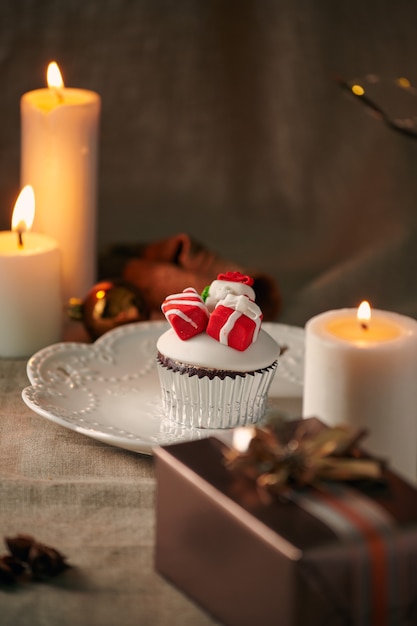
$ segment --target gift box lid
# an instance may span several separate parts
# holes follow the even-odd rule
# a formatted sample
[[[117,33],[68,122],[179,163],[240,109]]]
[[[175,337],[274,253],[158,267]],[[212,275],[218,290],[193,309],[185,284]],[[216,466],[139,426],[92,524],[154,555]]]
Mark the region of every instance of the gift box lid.
[[[265,504],[256,492],[255,486],[242,485],[237,482],[235,476],[227,470],[222,452],[225,445],[224,440],[209,437],[202,440],[173,444],[155,451],[156,457],[164,455],[163,450],[216,490],[255,517],[269,528],[278,533],[293,545],[303,550],[335,539],[337,533],[325,522],[318,519],[316,514],[310,513],[311,507],[302,505],[302,497],[312,496],[310,487],[296,491],[292,500],[276,498],[273,503]],[[338,483],[326,485],[337,498],[341,490],[353,492],[380,507],[398,528],[417,525],[417,489],[386,467],[382,472],[382,480],[375,483],[366,481],[352,481],[342,485]],[[322,422],[311,417],[309,420],[312,432],[323,428]],[[290,429],[295,428],[297,421],[287,423]],[[308,527],[308,533],[304,530]]]

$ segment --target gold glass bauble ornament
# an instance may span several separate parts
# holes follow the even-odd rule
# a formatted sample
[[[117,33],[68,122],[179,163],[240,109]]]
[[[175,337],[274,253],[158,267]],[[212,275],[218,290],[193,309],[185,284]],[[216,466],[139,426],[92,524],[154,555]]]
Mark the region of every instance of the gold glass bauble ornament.
[[[93,340],[116,327],[128,323],[149,320],[149,310],[143,294],[134,284],[118,279],[99,282],[91,288],[84,300],[72,298],[68,306],[68,315],[71,319],[81,321]]]

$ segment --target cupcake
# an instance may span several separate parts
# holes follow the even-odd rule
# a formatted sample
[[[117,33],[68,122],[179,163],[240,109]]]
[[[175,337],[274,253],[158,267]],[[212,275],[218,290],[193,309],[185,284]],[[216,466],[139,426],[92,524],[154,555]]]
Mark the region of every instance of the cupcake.
[[[267,394],[276,370],[280,348],[273,338],[261,328],[262,313],[255,301],[251,278],[234,271],[219,275],[201,296],[191,287],[181,293],[168,296],[160,307],[172,327],[157,340],[157,363],[161,387],[163,408],[169,418],[187,427],[212,428],[230,428],[258,422],[265,413]]]

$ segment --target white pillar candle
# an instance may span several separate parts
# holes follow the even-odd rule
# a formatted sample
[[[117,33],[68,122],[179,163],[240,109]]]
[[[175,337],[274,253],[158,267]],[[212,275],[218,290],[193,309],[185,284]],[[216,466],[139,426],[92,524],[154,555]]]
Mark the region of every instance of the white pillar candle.
[[[318,315],[307,322],[303,406],[303,417],[317,416],[329,425],[348,424],[366,428],[369,434],[365,443],[366,448],[375,454],[388,460],[394,468],[415,483],[417,476],[417,321],[408,317],[386,311],[374,310],[369,321],[365,322],[358,320],[356,309],[340,309]]]
[[[46,235],[26,231],[26,221],[19,220],[15,231],[0,231],[0,357],[17,358],[30,356],[40,349],[50,344],[60,341],[62,328],[62,303],[60,261],[60,253],[57,242]],[[19,244],[19,236],[17,230],[21,231],[21,244]]]
[[[99,95],[91,90],[64,88],[60,75],[54,81],[49,78],[50,83],[54,86],[25,93],[21,99],[21,183],[33,185],[37,206],[34,228],[37,232],[49,235],[58,241],[62,257],[63,297],[66,302],[72,297],[83,297],[96,281],[96,205],[98,128],[101,104]]]

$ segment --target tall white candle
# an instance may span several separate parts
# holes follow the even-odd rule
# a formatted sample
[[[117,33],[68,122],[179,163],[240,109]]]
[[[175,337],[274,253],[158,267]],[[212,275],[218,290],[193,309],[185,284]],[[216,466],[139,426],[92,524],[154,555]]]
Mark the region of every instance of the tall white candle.
[[[31,356],[36,351],[50,344],[60,341],[62,328],[62,304],[60,262],[60,254],[57,242],[49,236],[26,231],[30,225],[22,218],[18,218],[15,231],[0,231],[0,357],[18,358]],[[22,191],[16,204],[16,209],[20,208],[19,203],[25,190]],[[21,233],[20,239],[17,230]]]
[[[89,90],[65,88],[60,76],[49,79],[51,86],[26,93],[21,97],[21,183],[33,185],[37,206],[34,229],[38,232],[47,234],[57,240],[62,254],[63,298],[67,301],[72,297],[83,297],[96,281],[96,208],[98,128],[101,102],[98,94]]]
[[[303,406],[304,417],[316,416],[331,425],[344,423],[366,428],[369,433],[365,443],[368,450],[390,461],[393,467],[414,482],[417,478],[417,321],[408,317],[386,311],[374,310],[369,321],[361,322],[357,317],[357,309],[341,309],[320,314],[307,322]]]

